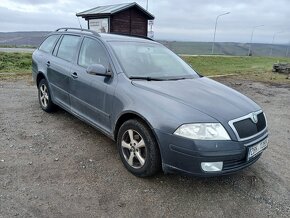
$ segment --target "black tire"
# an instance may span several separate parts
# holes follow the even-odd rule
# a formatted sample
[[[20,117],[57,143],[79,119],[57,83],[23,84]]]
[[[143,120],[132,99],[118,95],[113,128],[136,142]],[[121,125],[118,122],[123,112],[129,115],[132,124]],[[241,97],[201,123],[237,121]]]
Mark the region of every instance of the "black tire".
[[[152,176],[159,172],[161,168],[161,159],[158,145],[154,136],[150,129],[143,122],[139,120],[128,120],[120,127],[117,138],[117,144],[119,153],[122,161],[127,170],[136,176],[141,177],[147,177]],[[136,148],[129,147],[134,150],[134,156],[132,165],[129,164],[130,155],[132,155],[132,151],[122,146],[122,142],[128,143],[126,144],[129,145],[131,141],[130,138],[129,133],[132,129],[135,143],[136,142]],[[144,147],[138,149],[137,146],[143,144],[143,143],[139,143],[142,138],[144,142]],[[143,157],[145,156],[144,161],[145,159],[143,166],[139,160],[140,156]],[[139,166],[137,165],[139,161]]]
[[[44,79],[43,79],[39,82],[38,89],[38,95],[39,103],[42,109],[43,110],[49,113],[55,111],[56,107],[56,105],[52,102],[51,97],[51,96],[48,84],[46,80]]]

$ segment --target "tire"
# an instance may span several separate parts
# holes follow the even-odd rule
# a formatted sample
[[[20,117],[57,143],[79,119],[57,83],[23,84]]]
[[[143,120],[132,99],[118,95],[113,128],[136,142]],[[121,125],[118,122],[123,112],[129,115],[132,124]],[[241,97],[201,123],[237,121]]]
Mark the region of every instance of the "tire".
[[[141,121],[133,119],[135,120],[129,120],[123,123],[119,130],[117,138],[117,143],[119,154],[124,165],[129,172],[136,176],[141,177],[147,177],[152,176],[159,172],[161,168],[161,161],[159,149],[158,145],[154,136],[149,128]]]
[[[50,113],[56,110],[56,105],[52,102],[51,97],[51,96],[48,84],[46,80],[44,79],[43,79],[39,82],[38,89],[38,95],[39,103],[43,111]]]

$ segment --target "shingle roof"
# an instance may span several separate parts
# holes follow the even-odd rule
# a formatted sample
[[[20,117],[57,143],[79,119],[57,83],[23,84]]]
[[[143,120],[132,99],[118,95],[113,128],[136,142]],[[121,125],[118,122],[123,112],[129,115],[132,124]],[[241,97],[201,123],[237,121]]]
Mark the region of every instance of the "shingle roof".
[[[135,2],[131,3],[127,3],[111,5],[104,6],[100,6],[81,12],[77,13],[76,16],[86,17],[92,15],[111,15],[135,6],[143,12],[150,18],[148,19],[154,19],[154,16]]]

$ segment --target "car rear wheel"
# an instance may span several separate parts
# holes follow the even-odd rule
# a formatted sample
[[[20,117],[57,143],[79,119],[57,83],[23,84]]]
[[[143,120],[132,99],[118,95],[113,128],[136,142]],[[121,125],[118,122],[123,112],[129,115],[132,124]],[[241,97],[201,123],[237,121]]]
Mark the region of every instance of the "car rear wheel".
[[[56,106],[53,103],[51,99],[50,91],[46,80],[44,79],[43,79],[39,82],[38,89],[38,96],[40,105],[43,110],[47,112],[52,112],[54,111]]]
[[[158,146],[154,136],[149,128],[142,122],[138,120],[128,120],[121,126],[118,133],[117,142],[119,153],[122,161],[127,170],[133,174],[140,177],[144,177],[151,176],[155,174],[159,171],[161,167],[160,154]]]

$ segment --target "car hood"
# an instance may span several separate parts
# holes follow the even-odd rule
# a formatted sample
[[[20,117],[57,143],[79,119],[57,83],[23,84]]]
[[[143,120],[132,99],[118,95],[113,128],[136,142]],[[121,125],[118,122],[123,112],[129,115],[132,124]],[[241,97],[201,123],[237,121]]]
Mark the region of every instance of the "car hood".
[[[226,86],[208,78],[202,77],[203,78],[179,80],[159,81],[142,81],[136,80],[132,81],[133,85],[140,88],[154,93],[157,95],[163,95],[182,104],[189,106],[206,114],[221,122],[227,122],[231,120],[261,109],[255,102],[238,92]],[[170,107],[170,104],[165,106]]]

